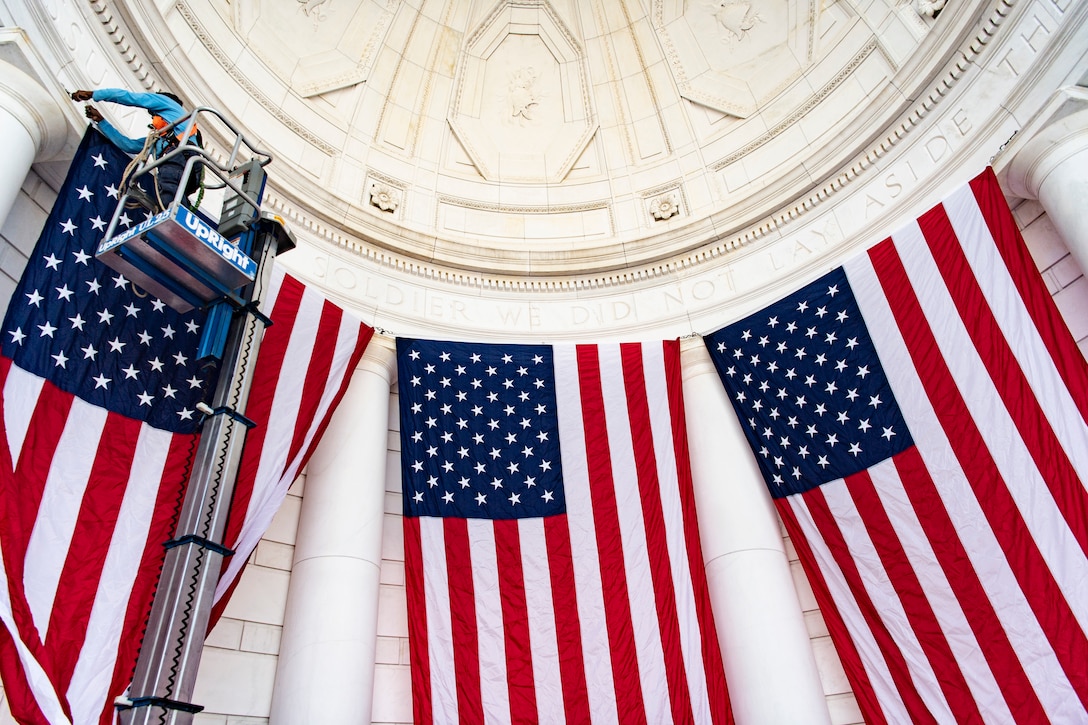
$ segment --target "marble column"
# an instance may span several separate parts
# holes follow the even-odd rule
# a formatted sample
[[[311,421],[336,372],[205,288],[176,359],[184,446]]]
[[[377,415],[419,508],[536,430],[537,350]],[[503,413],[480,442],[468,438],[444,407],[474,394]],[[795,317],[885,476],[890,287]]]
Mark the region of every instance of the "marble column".
[[[1075,86],[1060,89],[1035,120],[1024,129],[1003,172],[1006,191],[1018,197],[1038,200],[1083,272],[1088,273],[1088,214],[1085,209],[1088,198],[1088,88]]]
[[[33,162],[53,159],[63,147],[67,137],[68,127],[63,110],[44,87],[34,78],[16,66],[4,60],[0,60],[0,155],[3,159],[0,169],[0,228],[6,220]],[[9,45],[0,38],[0,44]]]
[[[308,465],[270,714],[271,725],[310,723],[365,724],[371,719],[379,591],[390,394],[396,367],[393,341],[376,335],[369,345],[322,440]]]
[[[683,384],[693,479],[705,566],[734,714],[738,725],[777,723],[829,725],[830,717],[774,508],[768,491],[702,339],[687,339],[682,344]]]

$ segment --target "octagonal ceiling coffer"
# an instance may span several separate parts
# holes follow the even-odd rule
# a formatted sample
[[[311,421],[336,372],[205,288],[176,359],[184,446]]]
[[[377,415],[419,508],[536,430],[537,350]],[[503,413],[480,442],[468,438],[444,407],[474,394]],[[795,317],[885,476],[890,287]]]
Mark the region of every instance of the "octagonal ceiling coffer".
[[[452,104],[448,116],[449,125],[481,175],[490,181],[562,182],[597,130],[596,118],[591,106],[584,52],[547,2],[514,1],[501,4],[470,35],[461,54]]]
[[[651,15],[681,95],[689,100],[733,116],[746,118],[803,74],[813,63],[813,22],[817,13],[815,0],[709,0],[705,2],[686,2],[682,0],[653,0]]]

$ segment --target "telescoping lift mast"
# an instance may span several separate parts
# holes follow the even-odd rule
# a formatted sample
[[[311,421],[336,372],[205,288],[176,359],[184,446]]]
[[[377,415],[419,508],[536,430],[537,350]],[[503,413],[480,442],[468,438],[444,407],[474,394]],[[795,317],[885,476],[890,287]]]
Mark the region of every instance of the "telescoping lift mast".
[[[233,553],[222,542],[246,432],[253,424],[244,414],[264,327],[272,323],[256,308],[267,289],[275,256],[294,247],[294,237],[281,220],[260,210],[271,155],[257,147],[216,110],[202,106],[164,130],[185,129],[179,144],[163,157],[149,160],[133,171],[129,188],[144,181],[143,188],[152,188],[154,169],[182,155],[186,165],[174,199],[162,200],[163,210],[146,194],[124,192],[96,257],[179,312],[201,307],[209,310],[197,357],[222,360],[219,382],[211,404],[197,406],[203,415],[202,432],[173,539],[164,543],[166,556],[129,694],[115,702],[124,725],[187,725],[202,708],[190,702],[223,558]],[[225,190],[220,221],[214,221],[186,205],[185,190],[193,174],[201,174],[206,188]],[[228,158],[221,162],[204,149],[187,142],[198,124],[206,131],[214,127],[234,142]],[[148,220],[117,234],[118,223],[128,204],[151,205]]]

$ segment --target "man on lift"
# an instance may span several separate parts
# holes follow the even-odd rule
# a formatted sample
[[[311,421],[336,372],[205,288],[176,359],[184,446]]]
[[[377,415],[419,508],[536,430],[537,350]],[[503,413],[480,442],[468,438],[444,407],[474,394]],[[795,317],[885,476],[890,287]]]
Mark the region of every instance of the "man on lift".
[[[77,90],[70,95],[74,101],[102,101],[146,109],[152,116],[150,129],[159,131],[144,139],[126,137],[104,118],[94,105],[85,106],[85,114],[107,138],[122,150],[139,158],[161,158],[177,147],[184,135],[188,124],[166,131],[167,127],[184,117],[187,113],[179,97],[171,93],[135,93],[123,89],[106,88],[93,91]],[[129,189],[130,196],[152,211],[158,211],[169,205],[176,193],[183,174],[188,154],[180,154],[157,168],[152,175],[154,188],[150,190],[133,185]],[[197,163],[186,185],[183,203],[201,188],[203,167]],[[202,140],[196,129],[186,142],[200,148]]]

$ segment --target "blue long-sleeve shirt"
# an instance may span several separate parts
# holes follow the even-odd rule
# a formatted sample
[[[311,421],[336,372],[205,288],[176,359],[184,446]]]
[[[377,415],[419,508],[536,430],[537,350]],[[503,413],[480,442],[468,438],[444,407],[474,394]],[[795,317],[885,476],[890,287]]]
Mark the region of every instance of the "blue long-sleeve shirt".
[[[169,123],[174,123],[187,113],[184,108],[170,98],[156,93],[132,92],[124,89],[110,88],[94,90],[92,97],[93,101],[105,101],[133,107],[143,108],[151,113],[159,116]],[[97,124],[100,131],[117,146],[127,153],[132,154],[138,153],[144,148],[145,138],[133,138],[125,136],[104,119]],[[154,151],[156,156],[161,155],[169,145],[166,140],[159,139],[156,143]],[[185,129],[178,129],[179,136]]]

